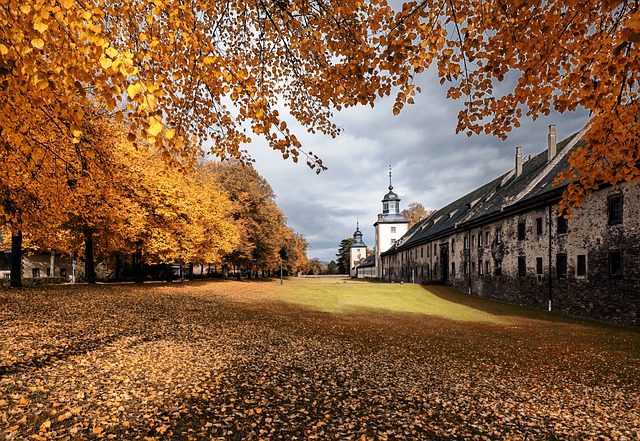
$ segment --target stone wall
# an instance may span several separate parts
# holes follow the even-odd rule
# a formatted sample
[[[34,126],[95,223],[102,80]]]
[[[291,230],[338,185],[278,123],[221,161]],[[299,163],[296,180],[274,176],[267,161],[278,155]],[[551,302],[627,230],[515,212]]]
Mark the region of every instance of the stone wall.
[[[568,221],[567,233],[558,233],[557,204],[542,206],[504,217],[491,223],[455,232],[449,235],[384,258],[385,280],[424,283],[445,282],[464,292],[526,306],[547,309],[551,300],[552,310],[579,316],[628,325],[640,326],[640,201],[640,184],[622,184],[592,193]],[[620,197],[622,201],[622,216],[620,224],[609,225],[609,205],[611,200]],[[621,275],[612,274],[618,258],[621,262]],[[562,259],[566,259],[566,272],[558,273],[558,261],[562,267]],[[519,239],[519,226],[524,223],[524,240]],[[583,259],[584,274],[579,274],[579,259]],[[447,260],[447,275],[443,270],[443,259]],[[518,267],[523,261],[525,268]]]

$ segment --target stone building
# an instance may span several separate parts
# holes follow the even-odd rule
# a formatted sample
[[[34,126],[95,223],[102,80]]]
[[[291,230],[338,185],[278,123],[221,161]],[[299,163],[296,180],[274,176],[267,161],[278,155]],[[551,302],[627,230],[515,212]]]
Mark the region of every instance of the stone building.
[[[521,147],[516,149],[515,165],[512,170],[440,209],[414,226],[388,250],[381,254],[381,275],[384,280],[423,283],[444,283],[471,294],[523,305],[552,310],[627,325],[640,326],[640,184],[622,184],[603,187],[589,195],[581,206],[568,220],[558,216],[559,202],[567,184],[554,187],[552,183],[560,171],[568,167],[567,158],[572,151],[582,145],[582,132],[556,144],[554,126],[550,126],[547,151],[523,157]]]

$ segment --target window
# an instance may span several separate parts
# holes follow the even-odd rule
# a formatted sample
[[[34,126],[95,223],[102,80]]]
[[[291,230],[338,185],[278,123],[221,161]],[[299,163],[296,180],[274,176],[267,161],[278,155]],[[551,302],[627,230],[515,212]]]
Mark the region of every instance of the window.
[[[526,225],[524,221],[518,223],[518,240],[520,240],[521,241],[526,239]]]
[[[526,256],[518,256],[518,276],[523,279],[526,275]]]
[[[501,276],[502,274],[502,262],[501,260],[497,260],[495,264],[495,275],[497,276]]]
[[[483,236],[482,232],[479,232],[478,235],[478,248],[481,248],[483,245]]]
[[[498,244],[502,243],[502,232],[501,228],[496,228],[496,243]]]
[[[464,250],[468,250],[469,248],[469,239],[466,235],[464,238],[463,245]]]
[[[437,256],[437,244],[434,244],[434,256]]]
[[[622,195],[619,194],[609,196],[608,201],[608,225],[614,225],[621,224],[623,219],[622,217],[623,213]]]
[[[537,219],[536,217],[536,235],[538,236],[542,236],[543,234],[543,219],[542,217],[538,217]]]
[[[469,265],[468,261],[465,260],[463,266],[463,273],[465,276],[469,274]]]
[[[392,238],[390,241],[390,244],[393,245],[395,244],[396,241],[397,240]]]
[[[558,253],[556,256],[556,269],[557,277],[560,278],[566,278],[567,274],[567,255],[563,253]]]
[[[474,274],[475,274],[476,270],[476,264],[477,263],[473,262],[471,264],[471,273]]]
[[[396,227],[390,227],[390,232],[392,233],[396,233]]]
[[[543,258],[541,257],[537,257],[536,260],[536,274],[538,275],[542,275],[543,273]]]
[[[486,246],[489,246],[490,244],[490,235],[489,231],[486,231],[485,236],[485,242]]]
[[[483,275],[483,264],[482,260],[478,260],[478,271],[479,275]]]
[[[426,266],[426,273],[429,278],[431,278],[430,275],[430,268],[428,263]]]
[[[39,278],[40,276],[40,269],[38,268],[32,268],[32,277],[35,278]]]
[[[455,276],[455,262],[452,262],[451,265],[451,275],[454,276]]]
[[[579,277],[585,277],[587,273],[587,262],[586,255],[582,254],[583,255],[577,255],[577,259],[576,276]]]
[[[451,241],[451,254],[455,253],[455,239],[452,238]]]
[[[46,275],[47,277],[51,277],[51,269],[52,268],[48,267],[46,269]]]
[[[623,270],[622,253],[619,251],[609,252],[609,273],[611,279],[621,279],[623,275]]]
[[[471,247],[475,247],[475,237],[476,239],[475,235],[472,235],[471,238]]]
[[[62,278],[66,278],[67,274],[67,270],[65,268],[61,268],[63,269],[60,269],[60,277]]]
[[[488,260],[486,261],[485,262],[485,273],[486,275],[490,275],[490,261]]]
[[[419,257],[423,258],[424,256],[424,247],[421,247],[420,252],[421,256]]]
[[[557,218],[557,233],[558,235],[567,234],[568,232],[568,219],[562,216],[561,216]]]

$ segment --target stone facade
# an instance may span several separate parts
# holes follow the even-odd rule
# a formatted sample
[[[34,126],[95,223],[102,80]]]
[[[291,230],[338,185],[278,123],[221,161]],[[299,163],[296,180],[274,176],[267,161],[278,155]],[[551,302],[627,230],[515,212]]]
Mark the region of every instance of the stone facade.
[[[474,295],[616,323],[635,326],[640,326],[640,184],[622,184],[603,188],[589,195],[581,206],[567,221],[556,216],[563,187],[554,188],[550,184],[560,168],[565,167],[568,153],[579,145],[578,138],[558,144],[559,157],[543,153],[523,159],[518,173],[518,164],[508,173],[441,209],[415,226],[391,249],[382,255],[383,280],[422,283],[444,283]]]

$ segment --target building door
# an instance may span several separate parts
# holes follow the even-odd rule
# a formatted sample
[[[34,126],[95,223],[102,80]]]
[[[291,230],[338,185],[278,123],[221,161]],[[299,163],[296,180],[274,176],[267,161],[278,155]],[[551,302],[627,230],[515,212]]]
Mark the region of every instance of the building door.
[[[441,281],[446,282],[448,281],[449,271],[448,244],[442,244],[440,247],[440,255],[441,277]]]

